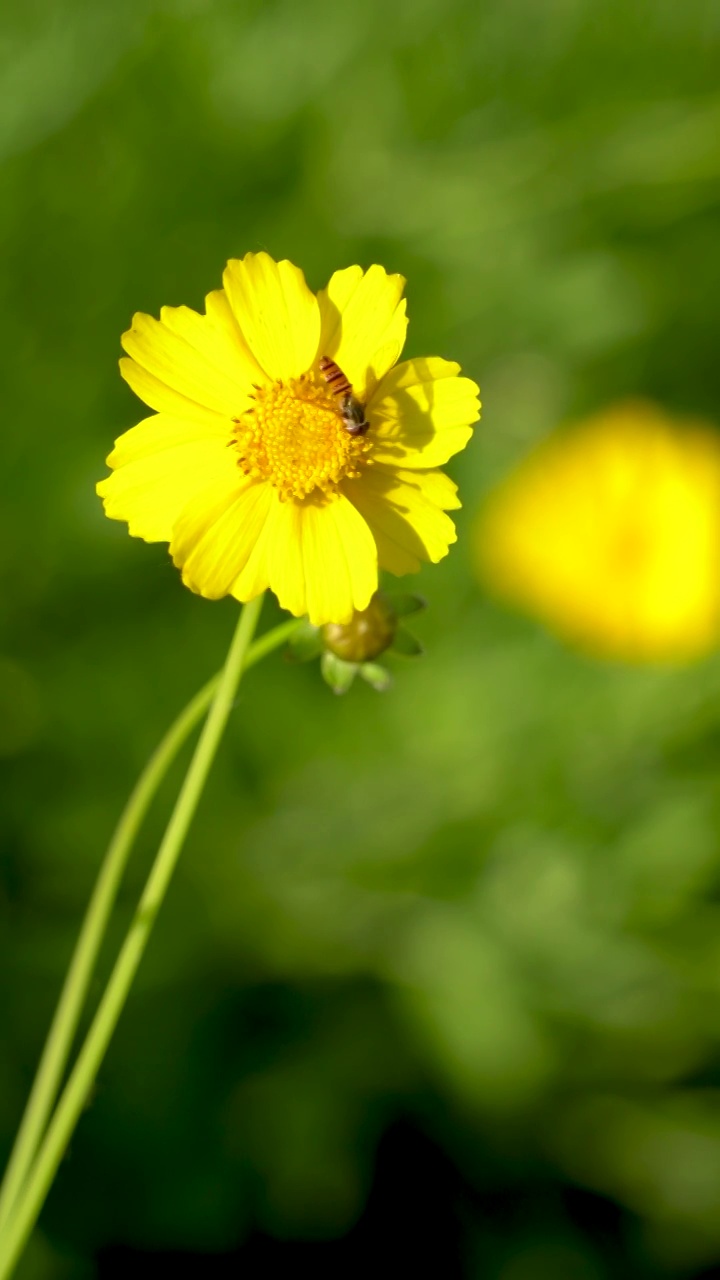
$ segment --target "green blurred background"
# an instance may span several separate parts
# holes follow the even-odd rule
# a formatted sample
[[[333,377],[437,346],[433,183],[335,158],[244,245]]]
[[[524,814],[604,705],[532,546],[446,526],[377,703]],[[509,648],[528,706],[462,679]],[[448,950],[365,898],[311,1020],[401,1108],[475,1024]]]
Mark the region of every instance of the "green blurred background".
[[[720,1275],[720,659],[677,670],[597,665],[488,601],[473,577],[471,524],[488,486],[559,420],[639,392],[672,409],[717,416],[720,399],[717,330],[720,290],[720,7],[712,0],[255,0],[10,0],[0,20],[2,435],[0,722],[4,831],[0,870],[0,1144],[9,1147],[100,856],[129,787],[172,716],[223,659],[237,606],[204,602],[183,590],[163,546],[146,546],[104,518],[93,490],[114,437],[144,414],[117,374],[118,339],[133,311],[184,303],[200,308],[228,257],[261,248],[301,264],[315,289],[339,266],[377,261],[408,276],[409,353],[455,357],[482,385],[485,415],[473,446],[449,468],[461,485],[460,542],[446,562],[413,580],[432,606],[416,627],[429,651],[420,664],[395,662],[396,688],[383,698],[363,686],[336,700],[313,667],[293,668],[276,655],[249,678],[132,996],[21,1273],[24,1280],[154,1274],[163,1257],[184,1275],[252,1275],[309,1264],[316,1275],[429,1273],[494,1280],[592,1280]],[[147,869],[177,773],[151,819],[126,882],[111,944],[117,944]]]

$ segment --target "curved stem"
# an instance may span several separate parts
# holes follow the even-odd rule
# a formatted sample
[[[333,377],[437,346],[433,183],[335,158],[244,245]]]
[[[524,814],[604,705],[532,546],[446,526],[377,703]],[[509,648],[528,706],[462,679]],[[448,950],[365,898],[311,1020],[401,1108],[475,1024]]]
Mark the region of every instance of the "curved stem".
[[[162,781],[182,746],[207,709],[218,687],[220,675],[216,675],[200,690],[175,720],[146,765],[127,802],[108,847],[86,913],[7,1168],[0,1193],[0,1231],[8,1219],[44,1130],[65,1068],[97,957],[128,857],[143,819]],[[253,643],[246,653],[243,670],[257,662],[285,641],[300,624],[295,620],[281,624]]]

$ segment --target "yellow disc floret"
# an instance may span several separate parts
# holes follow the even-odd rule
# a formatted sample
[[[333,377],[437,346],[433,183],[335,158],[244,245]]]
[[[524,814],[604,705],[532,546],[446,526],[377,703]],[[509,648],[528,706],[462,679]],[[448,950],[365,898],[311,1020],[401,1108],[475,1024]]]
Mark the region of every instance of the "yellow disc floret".
[[[303,499],[318,489],[328,496],[334,493],[343,477],[358,477],[371,445],[364,437],[351,435],[344,423],[336,399],[307,375],[298,378],[277,382],[255,389],[255,405],[236,421],[232,443],[238,452],[238,463],[245,474],[267,480],[277,489],[281,498]]]

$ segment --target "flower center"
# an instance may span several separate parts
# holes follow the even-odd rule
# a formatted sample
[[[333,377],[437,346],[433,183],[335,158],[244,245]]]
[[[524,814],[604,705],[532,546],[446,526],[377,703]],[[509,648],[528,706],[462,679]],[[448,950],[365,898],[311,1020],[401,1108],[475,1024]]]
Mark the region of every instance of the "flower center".
[[[280,497],[302,499],[318,489],[329,496],[334,493],[343,477],[358,477],[372,445],[363,436],[351,434],[344,423],[338,402],[327,389],[315,383],[308,374],[284,383],[278,382],[256,389],[254,406],[235,421],[232,443],[238,452],[238,464],[245,474],[265,479],[278,489]]]

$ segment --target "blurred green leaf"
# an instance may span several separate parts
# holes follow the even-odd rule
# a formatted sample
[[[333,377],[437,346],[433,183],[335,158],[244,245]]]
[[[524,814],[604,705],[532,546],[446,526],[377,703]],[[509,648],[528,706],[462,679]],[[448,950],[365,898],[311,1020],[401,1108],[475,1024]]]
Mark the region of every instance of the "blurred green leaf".
[[[321,664],[321,669],[324,680],[334,693],[341,694],[347,692],[353,682],[358,671],[358,664],[346,662],[327,650],[322,653]]]
[[[406,657],[412,657],[421,656],[424,651],[423,647],[417,639],[408,632],[402,628],[398,628],[394,636],[391,646],[391,651]]]
[[[307,621],[302,621],[290,638],[287,645],[287,656],[292,660],[299,662],[305,662],[315,659],[321,654],[323,647],[321,632],[319,628],[313,626]]]
[[[404,617],[426,609],[427,607],[427,600],[423,597],[410,593],[389,592],[386,593],[394,611],[398,617]]]
[[[379,664],[366,662],[360,665],[358,674],[378,692],[386,692],[393,684],[391,673]]]

